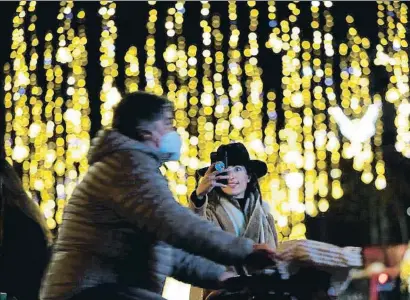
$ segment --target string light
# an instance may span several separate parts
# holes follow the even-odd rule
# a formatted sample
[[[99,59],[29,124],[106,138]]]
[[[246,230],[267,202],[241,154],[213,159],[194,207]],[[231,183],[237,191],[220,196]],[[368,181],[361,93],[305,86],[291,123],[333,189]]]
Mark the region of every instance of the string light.
[[[64,118],[66,130],[66,154],[65,158],[66,168],[64,184],[64,190],[62,185],[57,186],[57,207],[56,220],[59,225],[62,221],[62,215],[65,204],[64,200],[69,199],[75,187],[84,176],[88,168],[87,154],[90,146],[90,138],[89,134],[91,123],[89,116],[90,110],[88,92],[86,88],[86,73],[85,68],[88,62],[88,55],[86,49],[87,39],[83,21],[86,13],[82,10],[76,15],[80,24],[78,28],[77,33],[72,36],[71,41],[68,47],[72,55],[73,59],[69,64],[70,71],[67,77],[67,92],[68,98],[65,102],[66,109],[64,114]]]
[[[117,28],[115,25],[115,20],[116,4],[112,1],[100,1],[101,6],[99,12],[102,18],[102,28],[100,40],[101,44],[100,49],[101,54],[100,57],[100,64],[103,70],[103,85],[100,94],[100,99],[102,103],[101,108],[101,123],[104,128],[110,128],[112,122],[113,112],[112,108],[121,100],[121,96],[118,90],[115,86],[115,79],[118,75],[118,66],[115,62],[115,43],[117,36]]]
[[[210,47],[212,43],[212,28],[208,23],[211,5],[208,1],[201,1],[202,6],[201,11],[201,17],[200,26],[202,29],[202,39],[203,37],[202,46],[202,67],[203,71],[202,86],[202,92],[200,96],[200,100],[201,106],[199,110],[198,125],[198,153],[201,164],[200,168],[210,163],[210,153],[215,150],[216,146],[212,142],[214,139],[214,125],[211,117],[214,111],[213,108],[215,102],[214,95],[214,90],[212,80],[212,74],[211,65],[213,61],[211,54]]]
[[[163,55],[167,67],[168,75],[166,85],[168,91],[167,98],[174,102],[175,116],[175,125],[181,137],[183,143],[182,147],[180,163],[167,163],[167,169],[165,173],[168,179],[169,185],[174,194],[179,202],[184,205],[188,204],[186,178],[186,168],[190,165],[189,152],[189,134],[187,130],[189,124],[186,110],[188,106],[187,97],[188,99],[188,88],[186,84],[188,73],[187,69],[188,65],[188,58],[186,52],[185,38],[182,36],[183,30],[185,8],[184,7],[184,1],[178,1],[173,8],[168,9],[168,15],[166,19],[165,26],[168,36],[167,47]]]
[[[244,55],[247,59],[245,63],[246,86],[247,102],[243,113],[244,117],[244,122],[243,135],[245,138],[245,144],[249,150],[251,156],[264,161],[267,159],[262,141],[263,130],[262,132],[262,118],[263,94],[263,83],[261,79],[262,70],[259,66],[258,61],[259,47],[257,33],[259,23],[258,21],[259,11],[255,8],[256,4],[256,1],[249,1],[247,2],[249,9],[249,26],[248,43],[245,47],[244,51]],[[261,187],[262,190],[266,190],[264,182],[262,182]]]
[[[374,61],[375,65],[381,65],[385,67],[386,71],[389,75],[390,82],[386,94],[386,100],[394,104],[396,112],[395,124],[397,128],[397,133],[395,147],[397,151],[402,153],[406,157],[410,158],[410,124],[409,120],[410,110],[410,106],[408,101],[409,91],[409,87],[408,76],[409,72],[408,45],[406,38],[407,34],[406,28],[408,20],[407,18],[408,6],[404,3],[393,3],[393,5],[389,3],[378,2],[379,43],[376,48],[377,54]]]
[[[332,34],[332,29],[334,25],[333,18],[329,9],[334,5],[331,1],[325,1],[324,4],[325,8],[323,12],[325,22],[323,29],[325,33],[324,38],[324,48],[326,57],[325,70],[324,69],[325,77],[325,91],[329,106],[334,107],[337,105],[333,73],[334,63],[333,59],[335,52],[333,46],[334,38]],[[340,199],[343,195],[343,191],[341,181],[342,172],[339,167],[340,157],[341,157],[340,150],[341,146],[339,141],[340,139],[336,123],[333,116],[329,116],[328,122],[330,131],[328,135],[327,143],[326,147],[327,151],[331,153],[331,166],[330,175],[332,179],[331,184],[331,194],[333,199]]]
[[[375,186],[378,190],[382,190],[386,188],[387,184],[385,176],[385,164],[383,159],[382,142],[383,129],[382,114],[382,110],[380,110],[376,125],[376,130],[373,143],[375,147],[375,157],[376,161],[375,168],[376,173]],[[380,94],[376,94],[374,97],[374,103],[382,103],[382,98]]]
[[[348,44],[341,44],[339,48],[340,53],[344,59],[341,64],[341,73],[342,81],[341,85],[342,93],[342,106],[344,110],[343,114],[347,116],[351,115],[355,120],[349,120],[347,124],[352,127],[350,131],[355,134],[352,136],[346,134],[343,127],[344,125],[337,119],[341,133],[349,139],[344,145],[342,154],[344,158],[353,158],[353,166],[355,170],[362,171],[362,182],[369,183],[373,181],[372,164],[374,155],[370,140],[375,132],[375,124],[379,115],[378,106],[371,105],[372,101],[369,90],[370,61],[367,52],[371,44],[368,39],[360,36],[357,30],[354,26],[354,18],[349,15],[345,18],[349,26],[348,33]],[[333,114],[334,119],[337,116]],[[366,112],[363,108],[367,108]]]
[[[127,94],[128,93],[132,93],[138,91],[139,87],[139,75],[140,71],[139,68],[138,51],[136,47],[135,46],[131,46],[127,51],[124,59],[126,63],[125,70],[126,77],[125,82],[125,86]]]
[[[241,132],[244,125],[244,120],[242,116],[243,106],[241,102],[241,98],[243,94],[243,89],[241,84],[243,71],[241,66],[242,58],[242,54],[238,47],[238,43],[240,36],[240,32],[237,23],[238,16],[237,13],[237,5],[235,1],[229,1],[229,6],[228,6],[230,30],[228,57],[229,57],[228,62],[227,74],[229,83],[228,92],[231,104],[229,115],[230,128],[229,129],[229,140],[239,141],[243,140]]]
[[[213,45],[215,50],[214,55],[214,64],[215,74],[213,75],[215,92],[216,96],[216,104],[214,112],[214,116],[216,120],[215,130],[214,132],[216,141],[222,144],[226,144],[230,142],[229,135],[230,124],[228,120],[229,118],[229,105],[230,103],[228,95],[226,93],[223,83],[223,78],[225,69],[224,64],[225,59],[225,55],[222,48],[223,44],[224,36],[220,29],[221,22],[219,14],[212,17],[212,25],[214,29],[212,30],[213,40]]]
[[[148,21],[146,26],[148,31],[145,46],[144,48],[147,54],[147,57],[144,68],[146,83],[145,91],[150,92],[159,95],[163,95],[163,90],[161,84],[161,72],[159,68],[157,68],[155,64],[156,60],[156,44],[155,39],[156,27],[156,23],[158,19],[158,11],[155,9],[156,1],[147,1],[150,7],[149,12],[149,16]]]
[[[56,191],[55,187],[54,164],[57,157],[56,150],[56,145],[53,141],[55,126],[53,119],[53,110],[55,106],[54,101],[54,74],[53,67],[54,63],[53,56],[54,52],[53,45],[53,35],[51,32],[47,32],[45,36],[44,59],[43,67],[46,75],[46,85],[44,116],[45,122],[42,127],[43,129],[43,135],[39,135],[39,138],[43,137],[42,143],[43,147],[43,152],[42,159],[39,160],[39,169],[37,175],[40,180],[46,179],[44,187],[40,192],[41,198],[41,207],[47,219],[48,225],[52,228],[56,223],[52,217],[53,213],[50,209],[54,208],[49,200],[54,200]]]
[[[304,181],[304,175],[301,169],[303,167],[302,146],[301,142],[303,138],[301,126],[302,120],[300,113],[300,109],[304,104],[302,96],[299,91],[299,87],[301,83],[300,74],[301,65],[299,60],[300,54],[300,30],[295,24],[299,10],[295,3],[289,3],[288,7],[291,12],[289,19],[290,22],[284,20],[280,22],[283,44],[283,48],[286,52],[282,57],[282,77],[283,93],[282,108],[284,112],[285,120],[284,129],[279,131],[279,137],[281,141],[279,155],[281,159],[280,171],[282,175],[283,181],[282,185],[287,194],[287,201],[282,203],[281,212],[278,222],[280,230],[284,240],[296,238],[303,238],[305,233],[305,228],[303,224],[305,208],[303,201],[303,192],[301,191]]]
[[[5,85],[6,97],[5,95],[6,120],[10,120],[10,123],[6,125],[5,145],[6,155],[19,163],[23,163],[29,156],[28,140],[29,110],[27,103],[26,87],[30,84],[29,72],[25,57],[27,46],[24,25],[26,14],[26,1],[21,1],[16,10],[16,14],[13,19],[12,50],[10,57],[12,60],[12,72],[10,72],[11,77],[6,78]],[[24,187],[27,191],[28,184],[25,177],[24,183]]]

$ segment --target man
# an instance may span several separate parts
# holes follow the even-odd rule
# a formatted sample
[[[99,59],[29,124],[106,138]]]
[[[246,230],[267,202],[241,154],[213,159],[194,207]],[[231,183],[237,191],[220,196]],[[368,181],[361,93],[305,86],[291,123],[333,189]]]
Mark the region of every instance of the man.
[[[235,265],[265,263],[273,260],[274,252],[265,245],[255,245],[251,240],[235,237],[222,231],[210,223],[199,218],[175,201],[159,168],[164,161],[179,159],[181,141],[173,126],[173,107],[168,100],[145,93],[135,93],[124,98],[114,112],[113,130],[101,131],[94,140],[89,155],[90,170],[75,190],[65,209],[64,218],[54,250],[53,257],[43,284],[41,299],[46,300],[81,299],[164,299],[160,296],[167,275],[202,288],[217,289],[220,281],[229,276],[222,265]]]

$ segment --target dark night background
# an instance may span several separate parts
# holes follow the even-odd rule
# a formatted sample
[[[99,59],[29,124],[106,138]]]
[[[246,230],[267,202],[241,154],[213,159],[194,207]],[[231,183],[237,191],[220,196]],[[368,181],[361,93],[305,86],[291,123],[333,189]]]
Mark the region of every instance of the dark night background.
[[[352,169],[352,161],[340,161],[344,172],[342,180],[345,195],[341,200],[330,200],[330,210],[325,214],[314,219],[308,219],[308,237],[342,245],[394,244],[408,241],[407,233],[409,224],[406,211],[410,204],[406,174],[410,162],[394,150],[395,133],[393,105],[387,104],[383,106],[384,134],[383,138],[386,167],[387,188],[381,192],[376,190],[373,184],[366,185],[360,181],[360,174]],[[144,2],[117,2],[116,23],[118,30],[118,38],[116,42],[116,59],[119,66],[119,75],[116,81],[118,87],[121,91],[124,86],[124,55],[132,44],[138,48],[140,66],[144,64],[146,58],[143,50],[147,33],[146,25],[148,14],[148,4]],[[346,40],[347,25],[344,18],[349,14],[355,18],[355,26],[362,37],[368,37],[371,42],[371,48],[368,53],[373,60],[375,53],[375,47],[378,41],[377,12],[377,3],[372,1],[335,1],[331,10],[336,25],[333,29],[335,54],[334,58],[336,86],[338,86],[339,72],[338,68],[339,58],[337,53],[338,45]],[[85,22],[88,41],[88,49],[87,86],[90,97],[92,128],[92,137],[100,127],[100,107],[99,94],[102,83],[102,72],[99,64],[101,21],[98,11],[101,3],[75,1],[74,14],[81,8],[85,10],[87,16]],[[281,54],[275,54],[264,46],[272,29],[268,25],[268,2],[258,1],[256,5],[260,13],[259,18],[258,35],[260,50],[258,57],[260,65],[264,72],[262,77],[265,91],[272,90],[281,95]],[[37,2],[37,35],[41,41],[38,50],[41,59],[43,52],[44,36],[50,29],[54,34],[58,26],[57,16],[60,2],[47,2]],[[0,62],[2,66],[9,61],[12,25],[12,21],[18,2],[2,2],[0,12],[0,35],[2,42],[0,49]],[[185,3],[186,11],[183,32],[187,45],[196,44],[201,51],[202,33],[199,25],[201,4],[198,0]],[[157,3],[158,15],[156,39],[157,45],[157,66],[163,70],[163,78],[166,78],[166,69],[161,55],[167,42],[164,26],[167,9],[174,6],[175,2],[162,1]],[[301,28],[302,39],[312,40],[310,2],[302,2],[298,4],[301,11],[296,24]],[[384,93],[388,82],[387,72],[382,68],[371,65],[371,94]],[[229,33],[228,1],[211,2],[211,14],[218,13],[221,17],[221,30],[224,35],[224,42],[226,47]],[[241,50],[247,41],[249,17],[246,2],[238,2],[238,25],[241,32],[240,39]],[[289,16],[288,2],[276,2],[278,22]],[[44,82],[44,72],[39,59],[38,79]],[[1,113],[1,137],[4,131],[4,110],[2,102]],[[283,112],[278,111],[280,129]],[[1,88],[0,97],[4,98],[4,92]],[[140,87],[145,85],[142,76]],[[199,58],[198,67],[202,64]],[[280,95],[276,101],[280,102]]]

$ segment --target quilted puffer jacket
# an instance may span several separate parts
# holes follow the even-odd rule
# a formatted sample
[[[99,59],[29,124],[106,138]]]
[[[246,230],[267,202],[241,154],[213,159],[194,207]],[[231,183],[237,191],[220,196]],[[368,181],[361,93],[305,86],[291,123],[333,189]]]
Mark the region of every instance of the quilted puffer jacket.
[[[166,180],[159,171],[161,161],[159,153],[144,144],[129,138],[113,130],[101,131],[94,140],[89,156],[90,169],[82,181],[75,189],[65,209],[63,220],[40,295],[42,300],[60,300],[69,299],[83,290],[105,284],[113,286],[118,293],[131,299],[163,299],[161,295],[166,276],[170,276],[190,284],[209,289],[216,289],[217,279],[225,269],[222,265],[240,265],[248,254],[252,253],[253,241],[243,238],[237,238],[195,215],[175,201]]]

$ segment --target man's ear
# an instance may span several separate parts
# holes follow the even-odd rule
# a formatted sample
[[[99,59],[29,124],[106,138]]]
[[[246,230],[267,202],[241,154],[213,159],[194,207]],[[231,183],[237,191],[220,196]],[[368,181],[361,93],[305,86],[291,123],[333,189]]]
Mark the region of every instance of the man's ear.
[[[136,134],[139,140],[140,139],[144,141],[153,139],[152,138],[152,132],[148,130],[145,128],[137,127],[136,130],[137,134]]]

